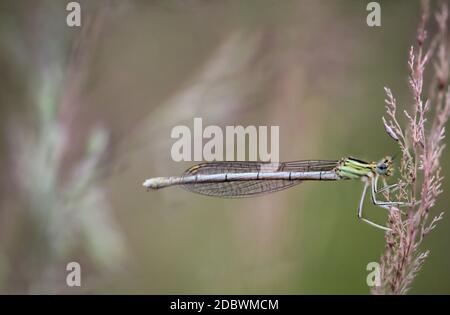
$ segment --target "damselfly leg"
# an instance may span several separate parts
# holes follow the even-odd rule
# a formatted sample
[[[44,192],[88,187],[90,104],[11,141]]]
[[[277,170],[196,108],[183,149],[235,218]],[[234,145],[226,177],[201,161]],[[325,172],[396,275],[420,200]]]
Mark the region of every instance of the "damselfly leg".
[[[399,201],[381,201],[376,198],[376,195],[382,190],[387,191],[389,186],[386,186],[379,190],[378,189],[378,181],[379,175],[377,174],[373,176],[371,176],[372,188],[371,186],[372,192],[372,200],[373,204],[385,209],[389,210],[393,209],[390,207],[397,206],[407,206],[405,207],[411,206],[411,203]],[[390,185],[392,186],[396,189],[398,189],[398,184],[393,184],[395,185]]]
[[[380,225],[364,217],[362,212],[365,198],[366,192],[370,184],[371,187],[371,197],[373,204],[381,208],[385,209],[389,211],[401,211],[395,207],[406,206],[411,206],[411,203],[400,201],[381,201],[376,198],[376,195],[388,191],[394,191],[400,188],[400,184],[387,185],[380,189],[378,189],[378,184],[379,174],[369,174],[366,180],[364,180],[364,186],[359,205],[358,212],[358,218],[367,223],[375,227],[379,228],[383,230],[390,231],[391,229],[385,226]]]
[[[368,219],[363,216],[363,207],[366,194],[368,188],[370,184],[371,183],[367,180],[364,181],[364,186],[363,190],[359,204],[357,216],[358,218],[359,219],[368,224],[374,227],[387,231],[391,231],[391,229],[389,228],[376,223]]]

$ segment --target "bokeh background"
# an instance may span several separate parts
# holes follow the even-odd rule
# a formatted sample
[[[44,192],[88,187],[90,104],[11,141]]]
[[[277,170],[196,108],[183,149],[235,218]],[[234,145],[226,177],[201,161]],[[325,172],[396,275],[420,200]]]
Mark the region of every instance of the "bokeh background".
[[[398,151],[395,143],[385,134],[381,119],[384,112],[384,85],[393,89],[399,103],[407,107],[412,102],[407,85],[407,53],[414,40],[419,14],[419,1],[381,1],[382,27],[367,27],[367,1],[273,1],[175,1],[81,1],[82,27],[69,28],[66,24],[66,1],[26,1],[0,0],[0,293],[65,293],[232,294],[368,294],[366,264],[378,260],[384,249],[383,233],[357,221],[356,210],[362,188],[360,182],[306,183],[288,190],[258,198],[234,200],[207,198],[176,188],[147,193],[140,184],[148,177],[180,174],[194,163],[171,161],[171,129],[178,124],[192,126],[194,117],[202,117],[204,125],[280,125],[280,160],[315,159],[336,159],[350,155],[371,161]],[[410,293],[450,293],[450,220],[446,217],[422,246],[432,251]],[[65,284],[67,262],[78,261],[82,268],[82,287],[70,288]],[[435,212],[449,206],[450,190],[447,179]],[[386,219],[386,212],[368,204],[367,214],[379,223]],[[449,150],[445,150],[442,163],[446,178],[450,177]]]

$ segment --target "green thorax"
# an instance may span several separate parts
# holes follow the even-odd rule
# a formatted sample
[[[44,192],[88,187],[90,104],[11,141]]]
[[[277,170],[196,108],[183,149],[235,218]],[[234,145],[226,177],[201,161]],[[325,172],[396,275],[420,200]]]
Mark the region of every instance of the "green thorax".
[[[363,177],[367,177],[370,174],[374,172],[374,168],[377,164],[365,162],[352,157],[348,157],[341,160],[339,164],[336,169],[336,173],[343,179],[359,179]]]

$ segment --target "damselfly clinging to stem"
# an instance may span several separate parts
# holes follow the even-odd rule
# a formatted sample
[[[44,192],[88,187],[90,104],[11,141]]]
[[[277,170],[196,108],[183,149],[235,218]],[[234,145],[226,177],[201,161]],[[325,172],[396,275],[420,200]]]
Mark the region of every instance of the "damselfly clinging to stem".
[[[375,227],[385,230],[389,230],[388,228],[373,222],[363,216],[362,210],[367,189],[371,187],[372,202],[378,206],[389,210],[393,206],[402,206],[409,205],[405,202],[395,201],[381,201],[377,199],[377,195],[388,190],[398,188],[397,184],[378,189],[378,181],[380,177],[385,178],[391,176],[393,172],[393,159],[388,156],[377,162],[366,162],[350,157],[339,160],[311,160],[275,163],[265,162],[209,162],[196,165],[188,169],[182,176],[174,177],[159,177],[147,179],[143,184],[147,189],[157,189],[175,185],[180,185],[189,190],[203,195],[234,198],[255,196],[277,191],[294,186],[305,180],[330,180],[361,179],[364,185],[357,213],[358,218]]]

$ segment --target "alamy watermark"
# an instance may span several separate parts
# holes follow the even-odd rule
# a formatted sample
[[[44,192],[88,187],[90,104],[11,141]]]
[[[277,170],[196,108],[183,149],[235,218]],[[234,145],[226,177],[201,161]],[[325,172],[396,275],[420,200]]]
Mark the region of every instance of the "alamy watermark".
[[[69,262],[66,266],[66,271],[68,271],[68,272],[66,276],[66,285],[69,287],[81,287],[81,265],[77,262],[72,261],[74,262]]]
[[[172,139],[177,139],[171,149],[171,156],[174,161],[236,161],[234,160],[266,161],[279,162],[279,126],[270,126],[270,150],[269,152],[268,130],[268,126],[226,126],[223,130],[220,126],[210,125],[204,128],[202,118],[194,118],[193,123],[193,130],[184,125],[175,126],[171,132]]]
[[[369,262],[366,267],[366,271],[370,271],[366,278],[366,282],[369,287],[379,287],[381,284],[381,271],[380,264],[377,262]]]
[[[75,1],[71,1],[73,2],[69,2],[66,6],[66,10],[70,12],[66,15],[66,22],[67,26],[72,27],[78,26],[77,27],[81,26],[81,7],[79,3]]]
[[[369,2],[366,7],[366,10],[371,12],[367,15],[366,20],[366,22],[369,27],[381,26],[381,7],[379,3],[377,2]]]

